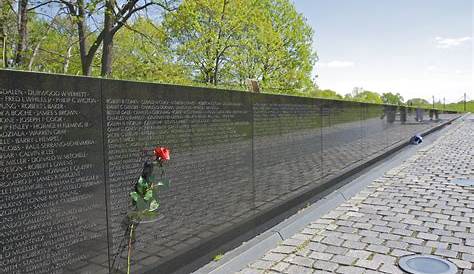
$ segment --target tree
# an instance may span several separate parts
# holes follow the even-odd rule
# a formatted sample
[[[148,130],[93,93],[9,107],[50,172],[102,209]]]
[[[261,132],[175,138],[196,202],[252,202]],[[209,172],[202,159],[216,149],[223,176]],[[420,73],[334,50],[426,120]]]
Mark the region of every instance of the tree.
[[[16,22],[16,16],[13,10],[13,0],[2,0],[0,3],[0,30],[2,49],[2,66],[8,68],[9,56],[13,54],[12,51],[13,48],[12,43],[15,40],[16,32],[12,31],[16,28],[15,20]]]
[[[427,100],[420,98],[414,98],[407,100],[407,102],[406,102],[408,106],[421,106],[430,105],[430,104]]]
[[[15,62],[16,66],[22,65],[24,60],[24,51],[26,50],[27,42],[27,33],[28,11],[28,0],[18,0],[18,12],[17,10],[18,17],[18,39],[16,47]]]
[[[402,105],[404,102],[404,98],[398,93],[394,94],[394,93],[389,92],[387,93],[383,93],[381,97],[384,104]]]
[[[247,79],[257,79],[263,89],[281,91],[308,89],[313,86],[310,75],[315,57],[311,49],[312,39],[312,30],[288,0],[204,0],[200,1],[192,0],[184,0],[175,13],[167,13],[164,24],[170,36],[170,44],[174,49],[180,61],[186,66],[192,68],[194,77],[198,81],[209,84],[239,85],[243,87]]]
[[[231,54],[229,53],[234,49],[242,49],[242,34],[247,30],[253,28],[252,18],[255,18],[256,6],[257,1],[253,0],[203,0],[199,1],[193,0],[184,0],[175,12],[168,13],[164,20],[164,24],[170,37],[170,44],[174,49],[180,62],[192,68],[194,76],[198,81],[210,84],[216,85],[222,81],[222,71],[228,69]]]
[[[144,17],[141,17],[134,22],[130,26],[126,26],[116,37],[116,43],[114,43],[115,58],[112,67],[114,72],[113,75],[121,79],[126,79],[150,81],[178,84],[192,84],[189,69],[173,61],[174,57],[172,52],[166,42],[167,34],[161,25],[156,26],[152,20]]]
[[[258,2],[260,12],[257,16],[254,28],[247,30],[243,35],[244,44],[242,50],[234,51],[231,75],[242,84],[249,77],[260,81],[262,89],[279,92],[291,90],[304,91],[313,90],[314,84],[310,75],[317,56],[312,50],[313,32],[311,28],[306,22],[303,16],[297,12],[293,4],[287,0],[263,0]]]
[[[334,91],[329,89],[324,89],[326,90],[316,90],[311,93],[311,95],[312,95],[319,98],[338,99],[343,99],[343,96],[342,96]]]
[[[352,98],[355,100],[355,101],[369,103],[375,103],[379,104],[383,103],[383,102],[380,95],[376,92],[368,91],[362,91],[364,92],[360,92]]]
[[[125,25],[132,16],[152,5],[156,5],[167,11],[173,10],[172,4],[174,1],[169,2],[165,0],[156,1],[148,0],[128,0],[120,2],[119,0],[93,0],[86,2],[83,0],[58,0],[66,6],[77,27],[78,38],[82,68],[82,73],[89,76],[92,72],[92,64],[96,54],[102,44],[101,71],[101,75],[106,77],[110,76],[112,67],[112,56],[114,37],[117,32]],[[104,8],[103,17],[103,25],[94,31],[94,37],[90,46],[88,46],[88,39],[91,35],[88,27],[89,17],[93,17],[100,14],[99,11]]]
[[[32,17],[29,24],[29,47],[33,50],[29,50],[25,60],[28,61],[28,70],[44,71],[51,72],[81,74],[81,65],[79,55],[79,49],[77,43],[77,32],[71,20],[66,16],[56,15],[50,21],[43,18]]]

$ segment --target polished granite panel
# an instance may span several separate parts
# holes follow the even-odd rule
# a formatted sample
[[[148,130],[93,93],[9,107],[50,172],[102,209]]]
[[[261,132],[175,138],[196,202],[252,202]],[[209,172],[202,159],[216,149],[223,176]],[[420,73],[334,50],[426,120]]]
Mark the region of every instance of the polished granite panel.
[[[342,169],[363,159],[362,151],[363,131],[363,109],[360,103],[339,101],[324,100],[322,104],[322,163],[323,177],[332,176],[337,175]]]
[[[162,192],[160,198],[159,220],[153,223],[139,225],[136,232],[137,236],[134,243],[133,272],[140,272],[171,259],[177,254],[203,242],[249,217],[253,214],[252,141],[251,107],[248,94],[240,92],[222,91],[119,81],[108,81],[103,83],[103,95],[105,103],[106,138],[107,188],[110,194],[110,202],[111,260],[113,269],[124,269],[126,262],[126,231],[123,225],[123,220],[130,207],[128,195],[140,174],[142,163],[151,156],[151,150],[156,146],[165,146],[171,149],[171,159],[167,168],[167,177],[172,179],[171,189]]]
[[[254,137],[253,142],[254,164],[255,196],[256,206],[259,211],[269,208],[283,201],[288,197],[315,185],[319,183],[322,174],[321,157],[321,127],[320,106],[319,102],[312,99],[286,96],[255,94],[253,98],[253,119]]]
[[[0,273],[88,273],[97,273],[108,269],[107,248],[107,229],[103,173],[103,157],[100,88],[100,80],[77,77],[7,71],[0,71],[0,216]]]

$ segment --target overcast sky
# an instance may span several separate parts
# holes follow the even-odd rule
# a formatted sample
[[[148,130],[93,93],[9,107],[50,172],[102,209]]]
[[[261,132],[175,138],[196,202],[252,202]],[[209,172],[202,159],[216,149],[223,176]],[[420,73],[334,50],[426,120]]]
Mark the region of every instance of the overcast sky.
[[[468,92],[468,97],[474,100],[473,53],[473,0],[294,0],[296,7],[306,18],[315,31],[314,48],[318,52],[319,60],[313,73],[319,75],[317,82],[321,88],[330,88],[342,94],[350,93],[355,86],[381,93],[389,91],[401,93],[406,99],[416,97],[430,99],[433,94],[436,99],[446,97],[446,102],[461,100],[464,92]]]

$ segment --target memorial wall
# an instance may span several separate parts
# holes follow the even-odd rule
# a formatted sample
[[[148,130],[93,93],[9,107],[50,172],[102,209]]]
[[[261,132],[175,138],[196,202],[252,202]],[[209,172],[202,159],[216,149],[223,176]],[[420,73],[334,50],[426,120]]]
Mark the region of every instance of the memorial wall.
[[[131,208],[129,194],[140,174],[143,162],[151,157],[150,151],[157,145],[169,147],[172,151],[166,176],[173,180],[171,188],[160,193],[159,215],[155,221],[139,224],[133,243],[132,273],[167,273],[209,252],[224,242],[215,240],[224,235],[236,237],[231,231],[239,230],[240,235],[251,230],[273,215],[267,214],[297,196],[323,185],[346,169],[356,166],[407,140],[414,134],[426,131],[454,118],[458,115],[438,112],[430,118],[427,110],[421,120],[421,112],[410,108],[305,98],[111,80],[0,70],[0,273],[123,273],[127,262],[126,214]]]

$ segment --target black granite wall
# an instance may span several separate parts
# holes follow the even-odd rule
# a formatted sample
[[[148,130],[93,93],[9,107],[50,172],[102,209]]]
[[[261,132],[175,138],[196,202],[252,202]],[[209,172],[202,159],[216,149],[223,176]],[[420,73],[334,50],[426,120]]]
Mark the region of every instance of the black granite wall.
[[[158,272],[166,273],[210,251],[230,237],[247,232],[275,214],[270,213],[289,200],[324,184],[342,172],[388,150],[416,133],[423,132],[457,116],[457,114],[440,113],[439,120],[430,119],[426,110],[423,121],[416,121],[416,109],[358,103],[175,86],[0,70],[0,273],[123,273],[126,266],[126,250],[124,218],[129,208],[129,193],[139,175],[143,161],[151,155],[143,151],[158,145],[167,146],[172,151],[168,174],[174,183],[170,189],[161,193],[160,217],[157,221],[138,225],[134,248],[132,273]]]

